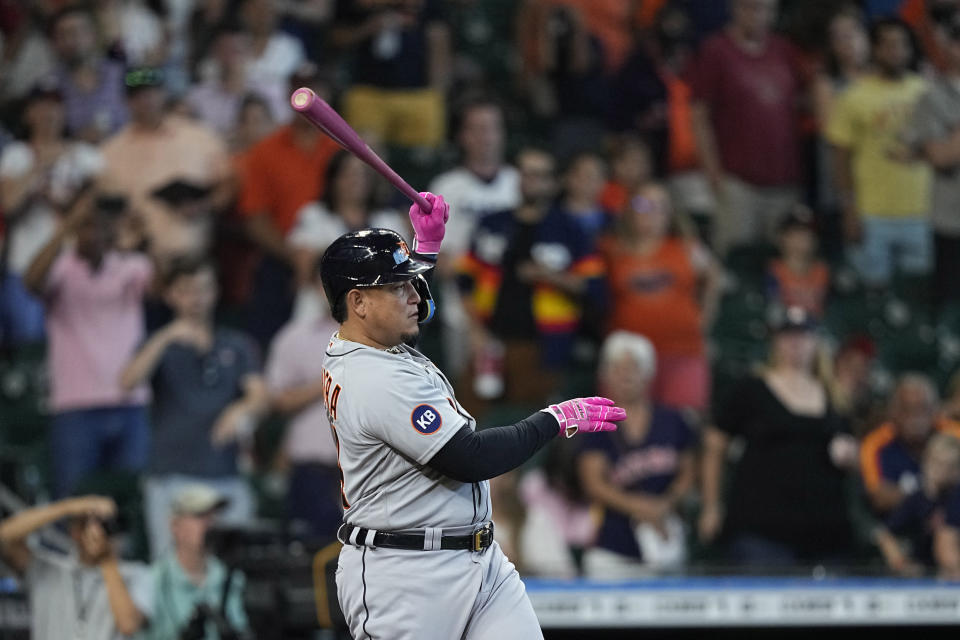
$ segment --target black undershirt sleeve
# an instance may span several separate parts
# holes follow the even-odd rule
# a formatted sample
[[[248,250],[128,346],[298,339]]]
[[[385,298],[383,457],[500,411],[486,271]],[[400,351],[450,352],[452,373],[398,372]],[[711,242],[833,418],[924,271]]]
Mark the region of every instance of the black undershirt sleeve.
[[[464,426],[427,462],[428,466],[453,479],[462,482],[475,482],[490,479],[518,467],[559,434],[559,427],[556,419],[547,413],[539,412],[513,425],[485,429],[476,432]]]

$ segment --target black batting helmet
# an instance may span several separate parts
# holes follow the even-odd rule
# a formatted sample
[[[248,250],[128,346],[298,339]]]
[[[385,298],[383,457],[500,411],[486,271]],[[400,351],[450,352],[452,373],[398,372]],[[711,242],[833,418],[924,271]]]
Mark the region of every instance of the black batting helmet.
[[[432,263],[413,258],[406,243],[400,235],[393,231],[385,229],[367,229],[342,235],[328,247],[320,261],[320,274],[323,287],[335,320],[341,321],[345,319],[343,311],[338,309],[341,299],[350,289],[377,286],[411,279],[421,299],[419,306],[419,322],[429,321],[434,315],[435,307],[427,282],[423,275],[434,267]]]

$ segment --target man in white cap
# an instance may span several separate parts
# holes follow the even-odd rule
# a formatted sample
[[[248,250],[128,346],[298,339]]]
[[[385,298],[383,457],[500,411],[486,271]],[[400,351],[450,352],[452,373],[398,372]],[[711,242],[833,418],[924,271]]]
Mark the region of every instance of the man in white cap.
[[[243,606],[244,577],[241,573],[231,570],[207,550],[206,535],[218,512],[228,505],[228,499],[211,487],[201,484],[189,484],[176,494],[171,504],[171,531],[174,544],[172,549],[154,565],[154,612],[149,631],[150,638],[163,639],[186,637],[214,640],[225,637],[225,632],[237,634],[229,637],[237,637],[248,631],[248,622]]]

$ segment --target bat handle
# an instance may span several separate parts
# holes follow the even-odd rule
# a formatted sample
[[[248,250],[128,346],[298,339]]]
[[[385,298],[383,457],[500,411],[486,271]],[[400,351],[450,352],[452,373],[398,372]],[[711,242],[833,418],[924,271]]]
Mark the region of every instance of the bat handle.
[[[431,204],[421,195],[411,188],[411,193],[407,193],[408,197],[410,197],[413,202],[418,205],[422,213],[426,215],[430,214],[432,210]]]

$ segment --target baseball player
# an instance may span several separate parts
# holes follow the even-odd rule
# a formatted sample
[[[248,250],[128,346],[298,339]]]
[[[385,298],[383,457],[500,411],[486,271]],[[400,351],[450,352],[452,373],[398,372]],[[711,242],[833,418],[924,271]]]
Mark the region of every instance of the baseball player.
[[[336,574],[339,601],[354,639],[426,640],[533,639],[543,636],[517,571],[494,540],[488,479],[519,466],[558,434],[613,430],[626,413],[605,398],[577,398],[553,405],[513,425],[477,431],[475,421],[456,400],[452,385],[432,362],[412,347],[418,337],[418,323],[428,320],[434,308],[425,276],[433,269],[449,212],[442,197],[424,192],[433,209],[426,215],[415,205],[409,210],[415,233],[413,254],[398,233],[374,228],[346,234],[332,243],[321,259],[321,279],[335,320],[341,325],[327,348],[323,376],[325,401],[338,453],[344,520],[337,534],[343,544]]]

